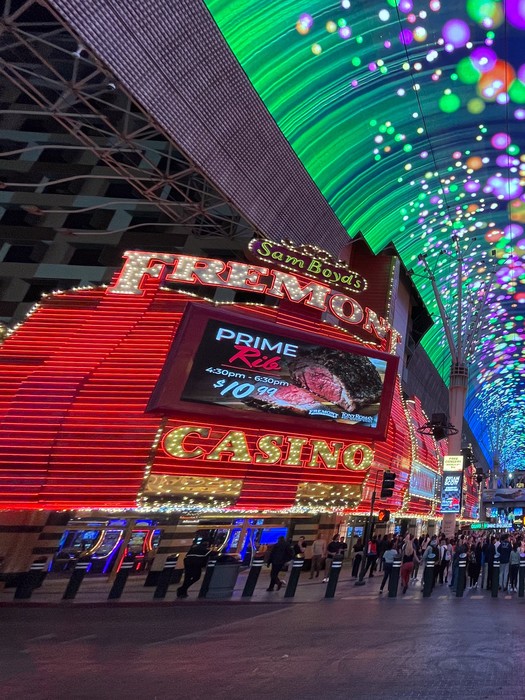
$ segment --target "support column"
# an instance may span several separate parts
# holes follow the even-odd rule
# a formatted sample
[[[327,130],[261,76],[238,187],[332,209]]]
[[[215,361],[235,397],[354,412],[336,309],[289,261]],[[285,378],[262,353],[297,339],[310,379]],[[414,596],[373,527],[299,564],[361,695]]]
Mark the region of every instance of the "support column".
[[[449,455],[461,455],[461,450],[463,419],[466,403],[466,399],[468,387],[468,367],[463,363],[452,363],[450,374],[449,395],[449,409],[450,421],[458,430],[457,434],[449,435],[448,440]],[[443,531],[447,537],[453,536],[456,526],[457,515],[451,513],[443,515]]]

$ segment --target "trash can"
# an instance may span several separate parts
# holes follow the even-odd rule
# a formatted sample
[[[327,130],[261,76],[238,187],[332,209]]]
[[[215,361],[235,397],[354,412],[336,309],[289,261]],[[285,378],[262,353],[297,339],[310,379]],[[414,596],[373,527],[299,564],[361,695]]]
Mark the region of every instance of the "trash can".
[[[217,558],[213,573],[206,596],[207,599],[223,599],[231,597],[235,586],[241,565],[241,557],[236,554],[223,554]]]

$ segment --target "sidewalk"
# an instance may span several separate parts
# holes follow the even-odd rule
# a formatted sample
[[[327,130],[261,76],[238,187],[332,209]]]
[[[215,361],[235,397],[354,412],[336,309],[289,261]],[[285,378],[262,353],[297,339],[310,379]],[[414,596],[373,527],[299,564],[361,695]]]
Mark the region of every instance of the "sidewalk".
[[[210,602],[246,604],[254,603],[283,604],[313,603],[324,599],[326,587],[321,576],[310,580],[308,572],[302,572],[294,598],[284,598],[285,586],[279,591],[267,592],[270,575],[269,569],[263,567],[253,597],[243,598],[242,593],[249,570],[240,571],[232,597],[228,599],[197,599],[202,580],[198,582],[189,590],[189,599],[181,600],[176,599],[177,584],[170,587],[164,600],[153,599],[154,587],[144,587],[145,575],[130,575],[120,600],[107,601],[107,596],[111,587],[106,577],[94,576],[86,576],[75,599],[71,601],[61,601],[69,579],[68,575],[56,574],[48,574],[42,586],[34,591],[30,600],[13,601],[15,588],[3,589],[0,593],[0,606],[9,605],[25,606],[30,605],[59,605],[63,606],[80,605],[145,605],[160,606],[168,604],[186,605],[190,603],[206,604]],[[334,599],[344,600],[381,598],[388,598],[388,589],[379,596],[379,588],[383,573],[376,573],[372,578],[366,577],[364,586],[355,586],[355,579],[351,579],[351,566],[346,562],[341,572]],[[401,586],[398,591],[398,600],[422,600],[422,582],[410,583],[406,594],[402,595]],[[432,598],[447,599],[455,597],[455,593],[445,584],[438,584],[432,594]],[[464,594],[464,598],[478,599],[490,596],[490,592],[480,589],[470,590],[466,588]],[[504,594],[500,592],[498,597],[508,599],[517,598],[517,594]],[[280,577],[286,581],[288,574],[284,571]]]

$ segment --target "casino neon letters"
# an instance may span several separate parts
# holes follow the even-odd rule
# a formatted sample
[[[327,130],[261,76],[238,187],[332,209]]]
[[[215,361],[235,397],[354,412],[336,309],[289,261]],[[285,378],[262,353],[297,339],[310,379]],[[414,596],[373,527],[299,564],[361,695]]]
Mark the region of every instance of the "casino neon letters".
[[[265,434],[259,437],[251,448],[245,432],[237,429],[227,431],[218,438],[210,439],[211,427],[199,425],[186,425],[169,430],[163,438],[163,448],[165,452],[176,459],[214,461],[276,465],[291,467],[338,469],[360,472],[367,471],[373,462],[375,451],[368,445],[340,440],[327,440],[298,436],[287,436],[280,434]]]

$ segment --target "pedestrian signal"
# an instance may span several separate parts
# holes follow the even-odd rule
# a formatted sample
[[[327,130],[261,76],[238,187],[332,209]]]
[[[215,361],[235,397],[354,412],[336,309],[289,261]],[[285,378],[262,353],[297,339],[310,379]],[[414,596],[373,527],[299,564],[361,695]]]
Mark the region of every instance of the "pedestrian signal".
[[[385,523],[389,521],[390,519],[390,511],[388,510],[380,510],[378,513],[378,518],[377,516],[378,523]]]
[[[381,490],[381,498],[389,498],[393,495],[395,484],[396,477],[395,473],[389,471],[383,472],[383,478]]]

